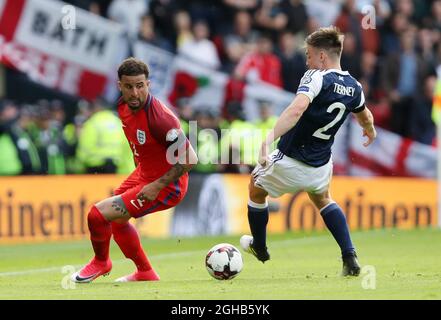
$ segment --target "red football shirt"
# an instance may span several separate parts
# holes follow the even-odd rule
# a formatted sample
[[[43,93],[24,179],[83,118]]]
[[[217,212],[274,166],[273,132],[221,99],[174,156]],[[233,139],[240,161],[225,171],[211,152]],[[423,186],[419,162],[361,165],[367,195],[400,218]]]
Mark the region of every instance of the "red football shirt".
[[[163,176],[174,165],[167,161],[166,153],[169,146],[176,141],[178,135],[182,134],[180,123],[176,116],[163,104],[160,101],[149,94],[143,108],[134,113],[121,98],[118,102],[117,110],[122,123],[124,132],[127,138],[138,166],[139,176],[145,182],[151,182]],[[189,178],[187,173],[182,176],[180,180]]]

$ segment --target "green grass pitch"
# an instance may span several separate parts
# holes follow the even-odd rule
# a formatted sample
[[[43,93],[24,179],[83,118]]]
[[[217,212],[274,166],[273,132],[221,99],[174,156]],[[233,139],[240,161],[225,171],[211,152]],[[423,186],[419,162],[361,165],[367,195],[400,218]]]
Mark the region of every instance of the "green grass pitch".
[[[434,299],[441,299],[441,230],[434,229],[408,230],[377,230],[352,233],[358,253],[360,262],[365,268],[359,278],[343,278],[339,276],[341,265],[338,248],[330,233],[288,233],[281,235],[270,235],[268,241],[271,260],[263,265],[250,255],[243,253],[244,269],[234,280],[219,281],[210,277],[205,268],[204,261],[206,252],[216,243],[227,242],[239,247],[239,236],[206,237],[157,240],[143,238],[143,244],[154,267],[161,277],[161,282],[115,284],[114,279],[134,271],[134,264],[125,258],[112,240],[111,249],[113,268],[110,276],[100,278],[89,284],[72,284],[67,280],[73,266],[77,269],[91,258],[92,251],[89,241],[62,242],[45,244],[0,245],[0,299],[195,299],[212,300],[235,299]]]

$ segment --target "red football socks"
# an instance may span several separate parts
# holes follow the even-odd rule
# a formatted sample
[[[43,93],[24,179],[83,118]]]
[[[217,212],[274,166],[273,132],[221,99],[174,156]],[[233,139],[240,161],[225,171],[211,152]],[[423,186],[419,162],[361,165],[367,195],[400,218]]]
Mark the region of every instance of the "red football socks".
[[[123,224],[112,222],[111,224],[114,237],[114,241],[115,240],[126,257],[130,259],[134,262],[136,266],[139,271],[147,271],[152,269],[151,265],[142,248],[138,234],[134,226],[128,222]]]
[[[90,237],[95,254],[95,258],[100,261],[107,261],[109,258],[109,247],[112,231],[110,222],[107,221],[96,207],[92,206],[88,215],[88,225],[90,233]]]

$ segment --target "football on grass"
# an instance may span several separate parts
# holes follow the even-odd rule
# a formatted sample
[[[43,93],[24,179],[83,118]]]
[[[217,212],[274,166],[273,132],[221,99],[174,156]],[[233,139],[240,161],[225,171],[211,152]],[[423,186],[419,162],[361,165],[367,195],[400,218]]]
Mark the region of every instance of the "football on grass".
[[[209,250],[206,256],[205,263],[207,269],[210,275],[216,279],[221,280],[228,280],[232,279],[238,275],[241,271],[243,267],[243,262],[241,254],[237,248],[230,244],[226,243],[222,243],[216,245]]]

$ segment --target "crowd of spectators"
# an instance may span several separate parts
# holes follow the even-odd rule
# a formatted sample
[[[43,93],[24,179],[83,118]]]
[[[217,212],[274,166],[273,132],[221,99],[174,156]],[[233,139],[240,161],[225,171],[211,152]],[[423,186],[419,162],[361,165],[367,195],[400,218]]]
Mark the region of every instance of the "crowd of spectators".
[[[114,106],[101,99],[91,102],[80,100],[77,106],[77,112],[72,121],[66,121],[65,107],[60,100],[39,100],[32,104],[18,104],[9,100],[0,100],[0,175],[71,174],[82,174],[111,173],[130,174],[135,167],[132,152],[122,130],[120,121],[115,113]],[[198,152],[200,160],[192,171],[202,173],[249,173],[257,162],[258,147],[278,119],[273,113],[272,105],[266,101],[259,101],[260,119],[254,122],[247,121],[239,105],[229,104],[229,120],[222,118],[219,113],[207,108],[194,110],[189,99],[182,98],[177,100],[178,114],[182,128]]]
[[[125,26],[128,37],[141,40],[196,61],[210,68],[228,73],[231,77],[229,86],[230,90],[242,90],[240,83],[255,77],[294,93],[306,67],[303,46],[303,42],[308,33],[322,26],[336,25],[345,35],[342,68],[349,71],[363,86],[368,104],[372,108],[378,125],[401,135],[426,144],[435,144],[435,128],[431,118],[431,99],[436,76],[435,68],[441,64],[441,0],[304,0],[111,0],[70,0],[73,4],[119,22]],[[227,92],[227,96],[232,95],[241,98],[241,93]]]
[[[348,70],[363,86],[367,103],[374,114],[377,125],[403,136],[428,145],[435,144],[435,127],[431,117],[432,100],[436,78],[436,68],[441,65],[441,0],[186,0],[69,0],[71,4],[122,24],[129,39],[143,41],[192,60],[208,68],[227,73],[230,77],[226,90],[225,110],[193,110],[190,99],[180,98],[174,106],[185,128],[190,120],[198,120],[199,126],[217,131],[227,127],[249,128],[242,106],[244,84],[257,78],[272,85],[294,93],[306,69],[303,42],[309,33],[323,26],[335,25],[346,35],[341,61],[343,70]],[[95,102],[78,108],[78,114],[71,123],[65,123],[60,103],[43,101],[36,103],[43,112],[35,112],[35,106],[26,105],[18,108],[11,102],[3,101],[0,115],[1,129],[10,132],[19,146],[22,131],[29,135],[27,140],[35,146],[35,154],[40,154],[40,160],[23,164],[20,173],[52,173],[105,172],[110,163],[97,164],[90,170],[77,158],[80,129],[91,116]],[[269,127],[275,121],[267,101],[261,101],[261,120],[251,125]],[[206,165],[200,164],[200,172],[244,172],[250,168]],[[124,172],[130,168],[126,161],[112,161],[115,171]],[[64,154],[64,170],[60,169],[55,155]],[[7,124],[10,119],[15,119],[13,125]]]

